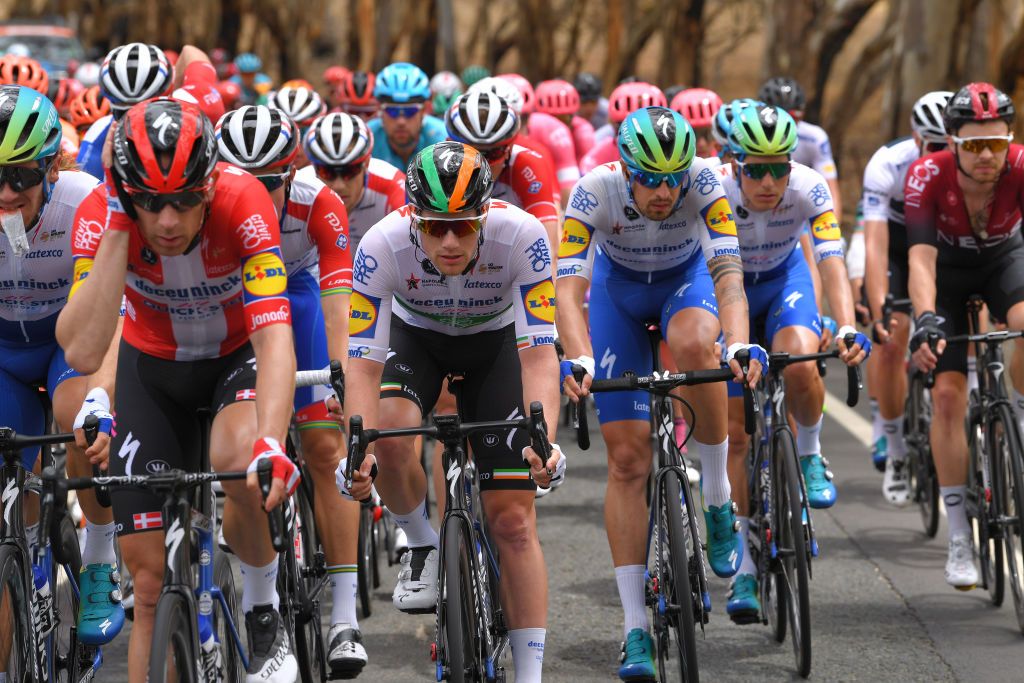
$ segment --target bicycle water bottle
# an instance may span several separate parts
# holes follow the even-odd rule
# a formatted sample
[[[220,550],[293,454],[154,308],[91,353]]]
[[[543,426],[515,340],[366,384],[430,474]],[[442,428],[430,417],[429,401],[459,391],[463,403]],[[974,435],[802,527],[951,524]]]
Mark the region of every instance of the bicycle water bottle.
[[[54,621],[52,611],[52,597],[50,585],[46,572],[40,567],[32,563],[34,589],[32,599],[33,619],[36,632],[39,636],[44,636],[50,633],[54,626]]]

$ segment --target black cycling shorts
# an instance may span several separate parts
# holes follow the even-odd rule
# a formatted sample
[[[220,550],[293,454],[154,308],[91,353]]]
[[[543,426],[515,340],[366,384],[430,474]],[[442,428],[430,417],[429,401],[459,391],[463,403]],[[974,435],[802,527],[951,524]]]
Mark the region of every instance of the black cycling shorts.
[[[986,260],[975,260],[973,264],[965,267],[939,263],[936,270],[936,314],[942,319],[941,327],[948,337],[969,333],[967,306],[970,295],[981,295],[985,301],[993,318],[1000,322],[1005,322],[1008,310],[1014,305],[1024,300],[1024,247],[1018,242],[1015,247],[985,250],[991,256]],[[939,359],[936,372],[954,371],[966,374],[968,344],[949,345]]]
[[[382,399],[401,397],[417,403],[424,417],[435,407],[445,377],[450,373],[462,375],[462,418],[465,422],[516,419],[524,416],[521,371],[513,324],[499,330],[462,336],[453,336],[412,326],[393,316],[391,321],[390,352],[383,371],[380,395]],[[475,433],[469,440],[479,475],[481,490],[534,490],[535,486],[521,452],[531,442],[525,430],[506,430]],[[546,416],[549,421],[558,416]]]
[[[109,471],[111,475],[152,474],[171,468],[193,471],[199,470],[201,426],[197,411],[205,407],[213,417],[225,406],[241,401],[255,399],[256,366],[253,348],[248,343],[223,358],[188,361],[167,360],[146,354],[122,341],[118,359],[116,393],[116,432],[110,448]],[[117,533],[121,535],[162,528],[161,510],[164,499],[145,490],[124,488],[110,490]]]

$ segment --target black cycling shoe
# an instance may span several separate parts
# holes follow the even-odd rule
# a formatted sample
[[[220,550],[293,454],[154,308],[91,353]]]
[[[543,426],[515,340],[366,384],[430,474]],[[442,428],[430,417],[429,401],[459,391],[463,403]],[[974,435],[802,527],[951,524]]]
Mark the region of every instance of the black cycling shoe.
[[[280,615],[270,604],[254,606],[245,616],[250,657],[246,679],[247,683],[294,683],[298,676],[297,660],[290,650],[289,640]]]

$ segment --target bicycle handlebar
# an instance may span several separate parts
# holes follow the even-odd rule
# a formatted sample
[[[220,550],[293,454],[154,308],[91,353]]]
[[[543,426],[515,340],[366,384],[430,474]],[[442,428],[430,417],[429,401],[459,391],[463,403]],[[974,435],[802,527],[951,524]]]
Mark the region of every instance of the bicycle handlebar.
[[[577,437],[577,444],[581,450],[588,450],[590,446],[589,430],[585,397],[581,397],[579,401],[575,403],[570,402],[570,406],[573,412],[573,424],[576,429]],[[577,365],[572,365],[572,373],[577,384],[582,386],[582,382],[586,372],[584,367]]]
[[[797,363],[823,360],[833,358],[838,358],[840,353],[839,348],[828,351],[808,354],[792,354],[781,352],[776,352],[769,354],[769,369],[773,372],[780,372],[790,365]],[[863,389],[859,364],[858,366],[847,366],[847,397],[846,402],[848,406],[855,407],[859,401],[859,393]],[[847,334],[844,339],[848,348],[853,345],[855,338],[854,334]]]
[[[332,360],[328,368],[313,370],[297,371],[295,377],[295,384],[296,388],[320,385],[330,385],[336,394],[340,403],[344,404],[344,376],[340,360]]]

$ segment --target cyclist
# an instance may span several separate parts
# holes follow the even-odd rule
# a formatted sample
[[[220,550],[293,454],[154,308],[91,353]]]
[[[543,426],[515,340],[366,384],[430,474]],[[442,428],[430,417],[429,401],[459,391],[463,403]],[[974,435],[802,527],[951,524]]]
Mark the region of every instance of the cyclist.
[[[598,140],[592,148],[584,155],[579,164],[580,173],[585,174],[602,164],[615,162],[619,160],[617,137],[618,128],[628,115],[634,111],[651,106],[667,107],[667,101],[659,88],[646,82],[633,82],[620,85],[612,92],[609,100],[608,117],[611,134]]]
[[[714,344],[722,329],[726,355],[739,381],[756,382],[766,356],[763,348],[747,345],[747,319],[740,258],[732,210],[708,161],[695,158],[694,132],[678,113],[663,107],[649,107],[629,114],[618,130],[621,162],[597,167],[577,183],[564,221],[558,268],[558,330],[567,358],[584,367],[588,376],[617,377],[627,370],[641,372],[653,366],[643,322],[659,318],[662,332],[680,370],[720,367]],[[625,612],[623,658],[619,674],[623,680],[653,680],[655,671],[644,599],[648,520],[644,488],[651,468],[649,398],[644,392],[597,393],[596,402],[609,460],[609,478],[605,501],[605,520],[620,598]],[[737,572],[743,554],[726,470],[728,446],[726,389],[720,383],[689,388],[686,395],[697,404],[698,415],[691,451],[700,456],[709,560],[714,573],[725,578]],[[582,391],[570,374],[562,379],[566,392],[574,400],[585,394],[591,378],[584,378]],[[749,373],[745,378],[733,357],[740,348],[753,350]],[[582,304],[586,287],[590,286],[589,334]]]
[[[445,139],[444,125],[441,120],[426,113],[426,104],[430,97],[429,83],[426,75],[419,67],[408,63],[398,62],[387,66],[377,74],[373,95],[380,102],[381,116],[367,123],[374,136],[373,156],[387,162],[400,169],[405,169],[416,153],[428,146]]]
[[[376,117],[379,109],[379,104],[374,96],[375,84],[375,76],[373,72],[356,71],[348,73],[342,81],[337,95],[340,111],[358,116],[365,121],[370,121]]]
[[[50,80],[48,73],[38,61],[27,56],[17,56],[9,54],[0,58],[0,84],[24,86],[35,90],[45,96],[48,92]]]
[[[572,82],[580,97],[580,106],[577,115],[584,120],[589,122],[595,131],[605,125],[608,121],[609,100],[602,95],[603,87],[602,81],[597,75],[587,72],[580,72]]]
[[[286,83],[278,90],[272,93],[268,99],[268,106],[272,109],[279,110],[289,117],[295,125],[296,158],[291,162],[298,170],[309,165],[309,160],[307,159],[300,143],[302,136],[314,119],[325,114],[327,110],[326,105],[318,93],[313,89],[300,84],[290,85]]]
[[[443,118],[445,113],[457,97],[463,93],[464,89],[461,81],[456,74],[450,71],[441,71],[432,76],[429,83],[431,94],[431,113],[439,118]]]
[[[56,319],[70,292],[72,233],[75,210],[96,185],[95,178],[74,170],[74,161],[60,152],[61,130],[55,108],[43,95],[22,86],[1,86],[0,91],[0,281],[0,395],[0,424],[27,434],[42,434],[47,427],[36,384],[45,385],[60,429],[78,428],[90,411],[102,419],[103,434],[86,450],[84,438],[68,446],[68,470],[74,477],[91,475],[91,465],[106,462],[110,430],[110,400],[114,383],[110,363],[88,378],[70,369],[54,334]],[[123,625],[124,613],[119,592],[114,549],[114,522],[110,511],[97,503],[94,493],[82,491],[78,498],[87,519],[80,588],[81,598],[77,636],[87,644],[103,644],[115,637]],[[23,451],[22,464],[30,470],[37,458],[37,449]],[[27,538],[35,544],[36,528],[29,524]]]
[[[540,156],[547,171],[550,175],[555,176],[555,168],[549,151],[545,145],[527,135],[526,124],[529,114],[525,109],[526,99],[521,90],[510,80],[501,76],[482,79],[476,83],[470,88],[470,92],[491,92],[497,95],[507,102],[519,119],[519,131],[514,139],[513,144],[526,148]]]
[[[243,53],[236,56],[233,63],[237,73],[229,78],[243,90],[240,99],[240,105],[246,105],[265,104],[272,88],[272,79],[266,74],[261,72],[263,65],[262,60],[256,55],[252,53]]]
[[[933,407],[930,442],[949,525],[949,551],[945,571],[946,582],[962,591],[975,587],[978,577],[973,558],[972,531],[965,512],[967,446],[964,425],[967,401],[966,377],[967,351],[965,344],[946,348],[945,337],[968,332],[966,304],[970,295],[982,294],[993,317],[1016,330],[1024,329],[1024,247],[1020,231],[1024,191],[1024,146],[1010,144],[1016,108],[1009,96],[987,83],[970,83],[956,92],[942,113],[950,149],[925,155],[910,165],[904,186],[904,206],[909,246],[909,291],[917,321],[910,346],[915,363],[923,370],[935,370],[935,385],[931,392]],[[1020,419],[1020,402],[1024,388],[1024,346],[1018,341],[1009,364],[1014,410]],[[931,332],[940,336],[934,353],[926,341]]]
[[[491,72],[485,67],[481,65],[471,65],[464,68],[461,74],[461,81],[465,88],[469,88],[477,82],[483,79],[491,76]]]
[[[418,425],[435,404],[446,374],[462,372],[465,420],[500,420],[523,413],[524,401],[542,401],[552,439],[555,434],[559,404],[554,336],[554,291],[550,275],[550,253],[543,227],[533,216],[507,203],[489,199],[492,185],[488,163],[478,151],[464,144],[447,140],[422,150],[408,167],[406,186],[411,204],[387,216],[364,236],[356,256],[345,409],[347,415],[363,415],[365,426],[383,429]],[[517,681],[540,681],[544,650],[547,597],[546,569],[536,529],[534,499],[536,486],[548,486],[564,477],[565,459],[556,443],[546,464],[533,452],[524,430],[513,430],[507,438],[492,439],[477,434],[469,438],[479,475],[484,509],[501,564],[501,599],[508,621]],[[406,612],[433,612],[437,600],[438,536],[425,516],[426,480],[411,438],[377,441],[375,455],[368,455],[351,486],[357,499],[369,496],[371,467],[380,467],[375,486],[407,536],[410,549],[404,556],[392,602]],[[339,483],[345,487],[343,470],[339,469]]]
[[[732,159],[732,149],[729,138],[732,122],[737,113],[744,108],[765,104],[749,98],[734,100],[720,107],[714,119],[712,130],[712,136],[718,147],[718,159],[720,163],[726,163]]]
[[[219,90],[216,70],[209,58],[203,51],[192,45],[184,46],[174,67],[173,98],[192,103],[197,104],[210,121],[215,123],[226,112],[226,106]]]
[[[670,104],[671,108],[679,112],[693,126],[697,139],[697,157],[709,158],[717,155],[718,151],[712,132],[715,117],[723,104],[719,95],[711,90],[703,88],[691,88],[681,92],[674,97]]]
[[[893,312],[894,327],[883,330],[882,309],[886,293],[892,293],[895,299],[908,298],[907,236],[904,215],[904,184],[909,166],[923,155],[946,148],[947,143],[942,114],[952,92],[936,91],[924,95],[915,102],[911,115],[912,136],[887,143],[876,151],[865,167],[862,198],[865,226],[865,292],[873,321],[874,334],[882,344],[874,362],[870,380],[878,402],[877,424],[879,433],[872,446],[872,459],[876,467],[884,470],[883,494],[890,503],[905,505],[910,497],[909,472],[905,469],[906,447],[903,438],[904,405],[907,392],[906,374],[904,368],[910,332],[909,310]]]
[[[734,160],[716,169],[730,205],[734,207],[751,322],[765,318],[764,344],[774,351],[801,354],[818,352],[822,330],[814,288],[804,253],[798,246],[806,225],[810,225],[814,255],[833,314],[839,324],[838,337],[854,332],[857,341],[848,349],[843,338],[838,340],[842,361],[857,366],[870,352],[870,342],[853,327],[855,319],[839,229],[824,178],[814,170],[790,160],[797,143],[797,123],[784,109],[771,106],[744,107],[733,120],[730,136]],[[814,363],[795,363],[784,370],[789,408],[796,424],[796,444],[810,507],[827,508],[835,504],[836,490],[821,449],[820,438],[825,387]],[[741,565],[732,582],[726,610],[735,622],[748,624],[760,614],[755,564],[747,546]],[[729,472],[733,490],[745,491],[750,477],[746,466],[748,439],[743,426],[743,400],[738,386],[730,386]],[[742,540],[747,544],[749,529],[749,498],[741,495],[738,503]]]
[[[571,129],[572,117],[578,109],[579,97],[572,85],[559,79],[540,83],[534,93],[535,99],[534,111],[530,113],[525,123],[530,137],[542,143],[549,151],[556,170],[556,175],[561,191],[561,203],[563,208],[567,202],[570,192],[580,176],[573,129]]]
[[[374,142],[373,135],[362,119],[352,114],[332,113],[318,118],[313,122],[303,139],[303,145],[312,165],[297,172],[296,179],[307,182],[316,177],[340,196],[347,209],[349,224],[349,251],[353,253],[369,228],[394,210],[405,204],[405,175],[385,161],[371,157]]]
[[[223,535],[242,567],[242,602],[249,642],[247,681],[294,681],[298,668],[280,617],[276,580],[278,558],[271,545],[254,474],[259,461],[270,459],[274,480],[266,509],[275,508],[298,484],[299,472],[281,448],[291,419],[296,365],[276,210],[263,185],[248,173],[218,161],[217,143],[212,125],[195,105],[160,97],[129,108],[113,133],[107,187],[96,190],[79,210],[75,229],[98,222],[106,227],[101,239],[74,240],[76,290],[58,320],[57,335],[73,368],[90,371],[98,366],[110,341],[124,294],[126,314],[117,365],[118,429],[112,443],[111,474],[120,475],[170,468],[195,469],[200,439],[196,409],[207,406],[214,415],[210,435],[211,466],[217,470],[250,470],[249,482],[224,482]],[[140,683],[146,679],[155,607],[161,588],[164,565],[161,497],[145,491],[124,489],[111,492],[122,556],[134,579],[135,615],[128,651],[129,680]],[[217,665],[206,658],[218,652],[203,643],[204,669]]]
[[[93,86],[78,94],[70,103],[69,110],[70,121],[78,133],[80,138],[84,137],[90,126],[101,118],[110,114],[110,102],[101,94],[99,86]]]

